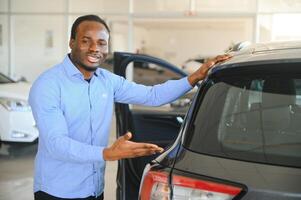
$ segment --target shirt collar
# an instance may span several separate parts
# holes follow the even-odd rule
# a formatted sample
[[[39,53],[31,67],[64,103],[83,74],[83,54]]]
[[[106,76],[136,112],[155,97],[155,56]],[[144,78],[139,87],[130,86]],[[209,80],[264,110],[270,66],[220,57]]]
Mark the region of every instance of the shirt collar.
[[[79,74],[82,75],[82,74],[76,66],[74,65],[69,56],[71,54],[67,54],[63,61],[63,64],[66,71],[68,75],[69,76],[71,77]],[[101,71],[98,67],[94,73],[95,76],[99,76],[100,75],[100,71]]]
[[[99,69],[98,67],[94,73],[94,75],[98,77],[100,75],[101,71],[100,67]]]

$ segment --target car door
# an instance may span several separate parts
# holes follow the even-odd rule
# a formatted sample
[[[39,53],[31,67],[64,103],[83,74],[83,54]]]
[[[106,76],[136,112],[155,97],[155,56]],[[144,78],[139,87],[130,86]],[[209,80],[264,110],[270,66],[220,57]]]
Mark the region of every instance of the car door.
[[[138,142],[146,142],[153,143],[165,148],[172,144],[176,137],[180,128],[183,119],[194,93],[193,92],[185,95],[178,100],[167,105],[159,107],[150,107],[115,103],[117,138],[128,131],[132,132],[133,136],[133,141]],[[116,52],[114,54],[114,73],[121,76],[125,77],[126,68],[131,64],[133,67],[133,80],[134,82],[146,85],[152,85],[162,83],[170,79],[178,79],[187,75],[187,74],[175,66],[163,60],[144,55]],[[117,191],[116,195],[118,200],[132,200],[138,198],[139,187],[141,178],[145,165],[159,155],[153,155],[155,156],[150,156],[131,159],[123,159],[118,162],[117,183]]]

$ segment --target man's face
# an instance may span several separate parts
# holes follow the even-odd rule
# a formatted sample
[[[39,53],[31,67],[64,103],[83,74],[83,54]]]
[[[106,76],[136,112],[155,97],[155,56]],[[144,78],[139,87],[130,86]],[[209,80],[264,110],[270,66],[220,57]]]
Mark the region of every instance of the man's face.
[[[87,71],[95,71],[105,59],[108,53],[108,48],[109,34],[107,30],[104,25],[98,22],[92,21],[83,21],[78,27],[76,31],[76,35],[75,39],[71,39],[69,43],[71,50],[71,56],[72,60],[77,67],[84,69]]]

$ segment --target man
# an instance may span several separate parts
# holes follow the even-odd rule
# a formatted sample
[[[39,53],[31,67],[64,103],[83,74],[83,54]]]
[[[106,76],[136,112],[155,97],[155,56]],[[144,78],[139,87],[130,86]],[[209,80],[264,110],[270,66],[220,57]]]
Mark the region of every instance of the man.
[[[70,42],[71,53],[66,56],[63,62],[44,72],[34,83],[30,92],[29,100],[40,135],[35,164],[34,191],[36,200],[53,199],[103,199],[105,161],[149,155],[161,152],[164,150],[154,144],[130,142],[131,133],[127,133],[116,141],[112,146],[108,147],[109,129],[113,112],[113,104],[116,102],[157,106],[173,101],[191,89],[196,83],[204,78],[209,70],[215,63],[223,61],[229,58],[228,56],[219,56],[203,65],[200,69],[188,77],[178,80],[172,80],[160,85],[149,87],[130,82],[121,77],[99,68],[100,64],[104,61],[108,53],[109,29],[106,23],[96,15],[88,15],[77,18],[72,27]]]

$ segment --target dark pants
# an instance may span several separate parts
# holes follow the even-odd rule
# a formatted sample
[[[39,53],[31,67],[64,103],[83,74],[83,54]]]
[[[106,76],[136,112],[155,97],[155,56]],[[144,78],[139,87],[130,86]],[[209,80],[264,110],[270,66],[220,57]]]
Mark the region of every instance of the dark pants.
[[[50,195],[44,192],[40,191],[34,193],[34,200],[104,200],[104,197],[102,193],[98,198],[97,196],[97,198],[93,196],[88,197],[84,198],[80,198],[70,199],[60,198],[53,196]]]

